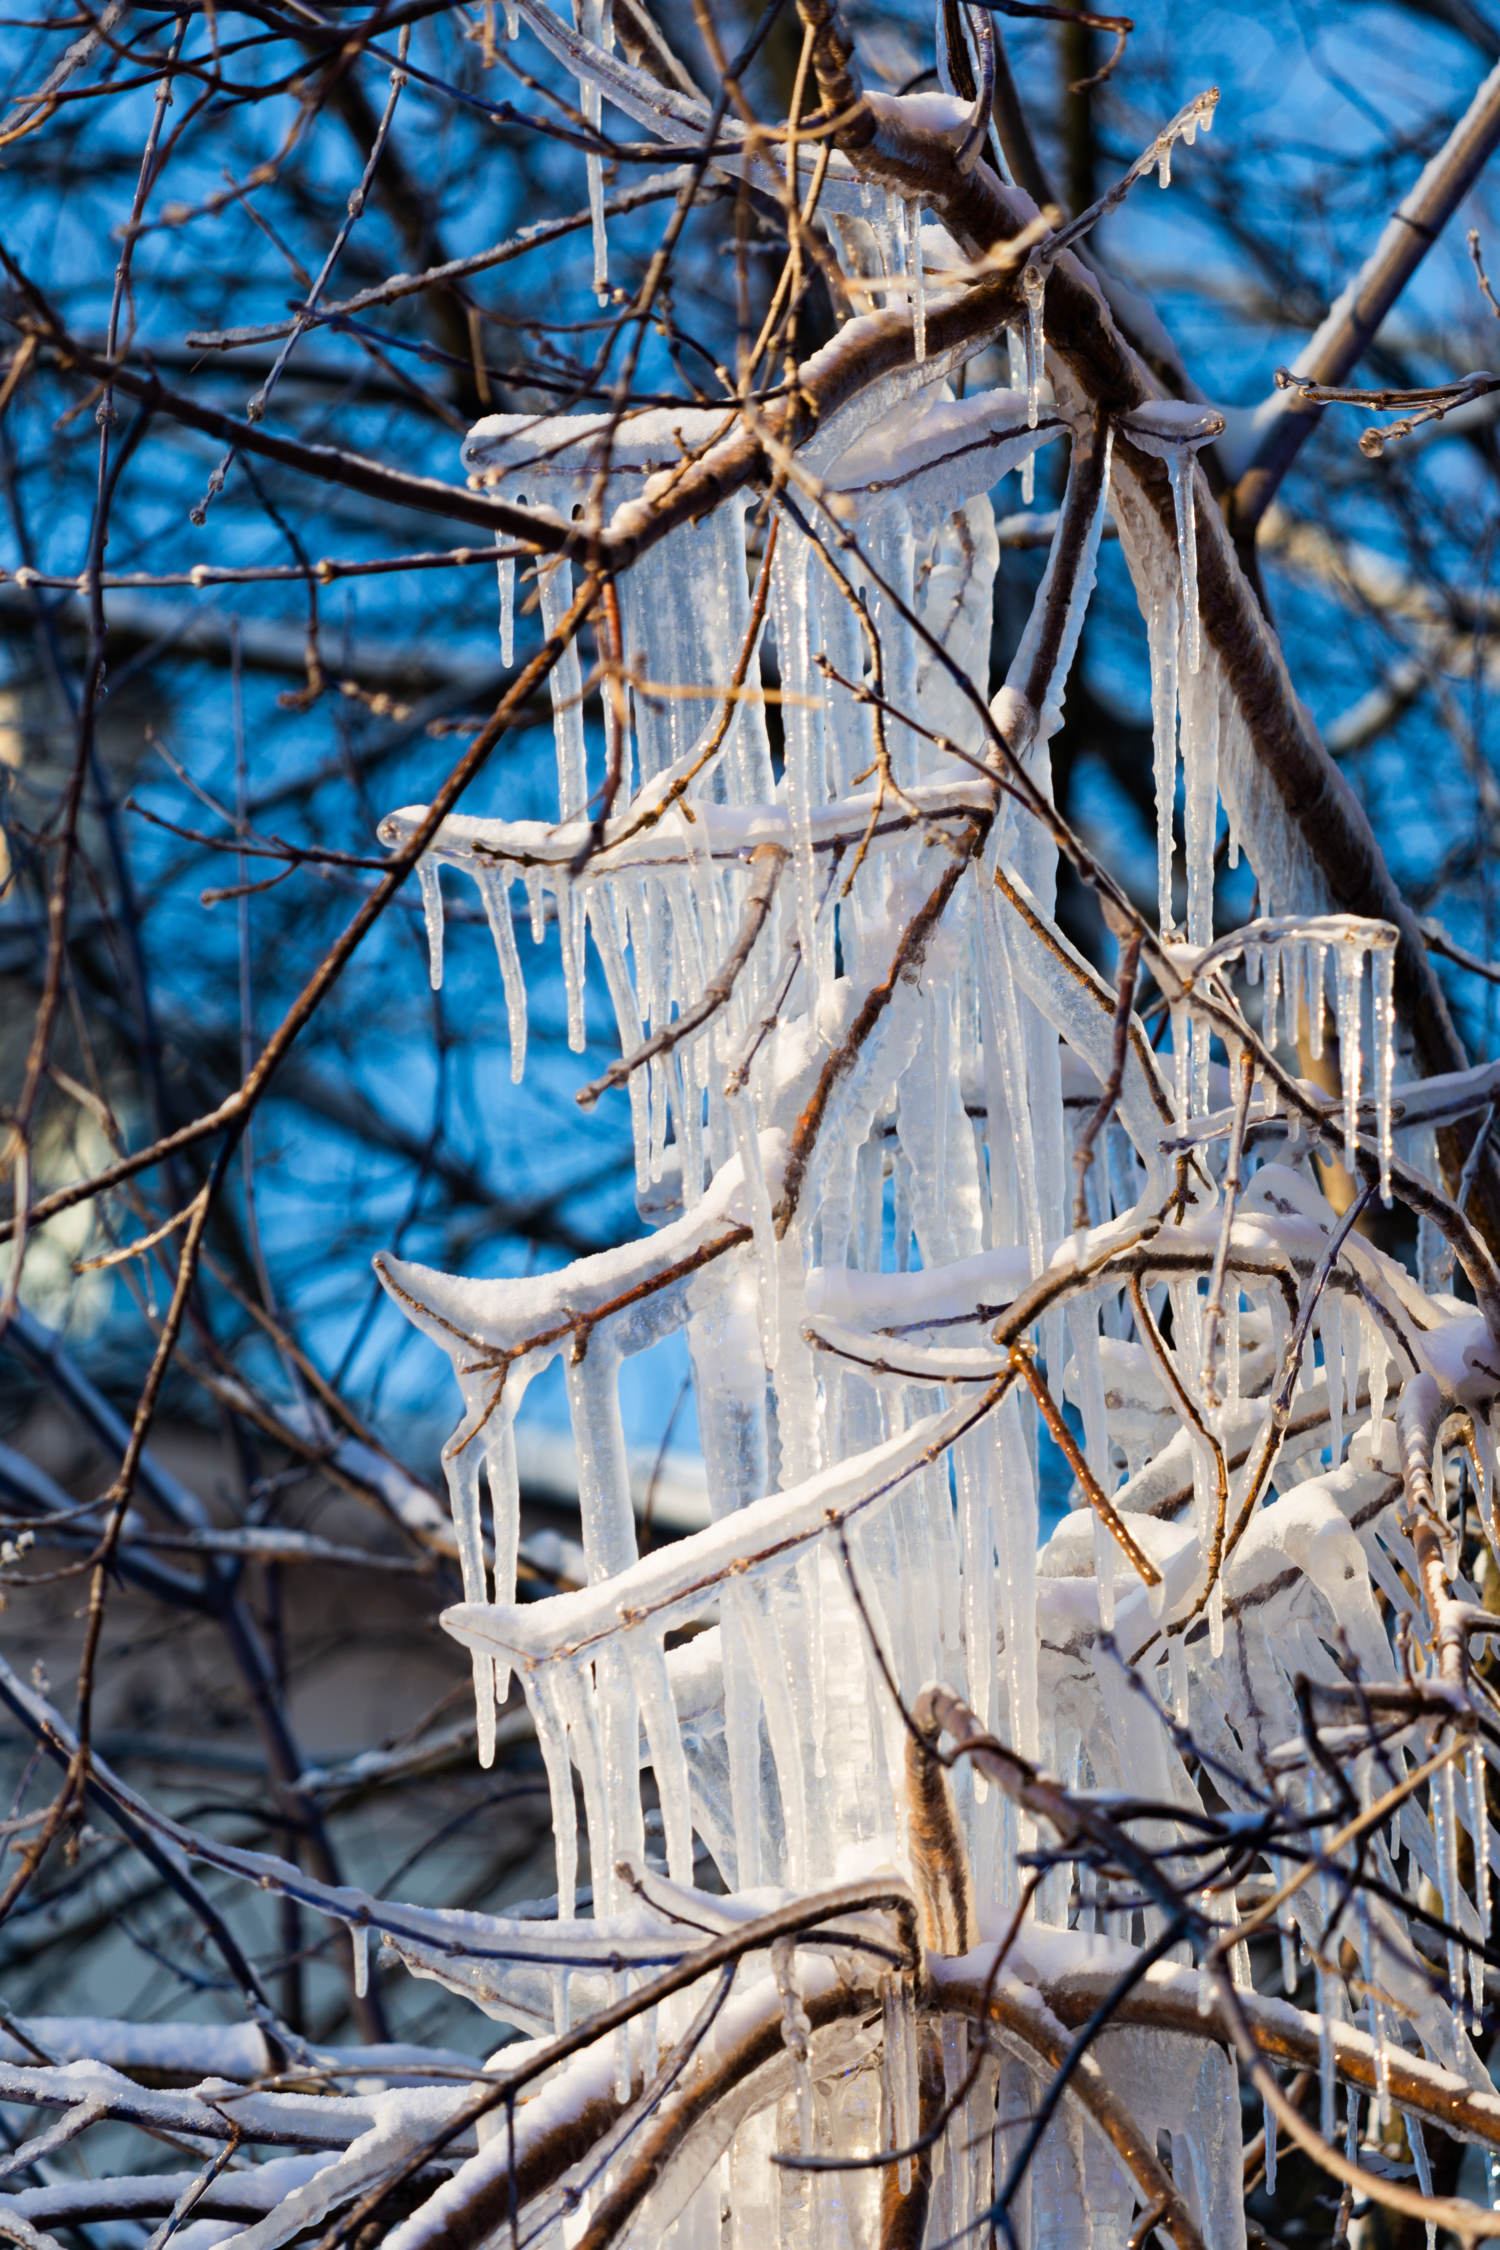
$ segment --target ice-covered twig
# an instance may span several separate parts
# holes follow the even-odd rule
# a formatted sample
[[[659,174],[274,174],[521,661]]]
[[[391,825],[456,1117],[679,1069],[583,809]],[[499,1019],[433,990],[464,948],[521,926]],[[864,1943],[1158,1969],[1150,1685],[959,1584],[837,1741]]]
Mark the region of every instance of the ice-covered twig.
[[[1148,1588],[1161,1585],[1163,1576],[1142,1548],[1138,1540],[1100,1487],[1029,1351],[1020,1346],[1012,1346],[1011,1360],[1032,1392],[1052,1437],[1064,1454],[1090,1505]]]
[[[1179,140],[1192,148],[1199,130],[1210,132],[1220,93],[1215,86],[1193,98],[1160,131],[1149,146],[1106,193],[1057,232],[1042,254],[1050,258],[1072,246],[1122,203],[1136,183],[1155,169],[1163,189],[1170,185],[1172,149]]]
[[[879,1513],[905,1483],[936,1462],[999,1405],[1010,1385],[1003,1375],[977,1400],[968,1397],[940,1414],[925,1416],[891,1439],[787,1489],[752,1503],[701,1532],[652,1551],[599,1585],[523,1605],[468,1603],[444,1612],[444,1626],[459,1641],[487,1653],[502,1651],[521,1661],[527,1677],[548,1660],[601,1650],[632,1631],[665,1630],[699,1616],[723,1589],[755,1572],[784,1566],[844,1525]]]
[[[1294,391],[1308,405],[1352,404],[1370,411],[1386,411],[1401,406],[1416,409],[1391,423],[1366,429],[1359,438],[1359,450],[1368,458],[1379,458],[1388,444],[1400,440],[1431,421],[1441,421],[1456,408],[1500,389],[1500,377],[1482,369],[1446,384],[1422,388],[1367,391],[1320,383],[1281,367],[1274,376],[1278,389]]]
[[[584,2175],[574,2178],[567,2189],[527,2215],[538,2232],[576,2205],[576,2199],[616,2169],[628,2142],[662,2108],[691,2069],[730,1997],[739,1963],[732,1958],[724,1963],[688,2025],[636,2096],[588,2148]],[[590,2250],[605,2250],[617,2233],[619,2220],[628,2214],[638,2197],[622,2204],[620,2187],[606,2187],[584,2237]],[[477,2241],[476,2214],[471,2207],[458,2227],[449,2215],[445,2235],[452,2246]],[[569,2155],[578,2138],[575,2120],[569,2120],[562,2137]],[[453,2199],[461,2207],[462,2185]],[[787,1937],[779,1942],[790,1947],[796,1940]]]
[[[693,801],[694,824],[703,835],[688,837],[676,822],[667,833],[646,824],[635,811],[610,824],[600,850],[589,861],[582,879],[588,885],[607,875],[689,868],[700,844],[704,858],[740,861],[763,842],[791,848],[791,817],[784,804],[721,805],[707,799]],[[499,821],[456,815],[444,821],[432,849],[444,863],[473,872],[484,865],[565,873],[587,832],[586,822]],[[994,803],[995,784],[959,775],[911,784],[904,794],[926,822],[965,821]],[[812,808],[812,848],[819,853],[840,853],[856,844],[869,828],[877,792],[822,802]],[[906,841],[912,813],[893,804],[877,822],[871,848],[889,838],[894,847]],[[380,829],[382,841],[398,846],[413,832],[426,808],[412,807],[385,816]]]
[[[653,19],[643,0],[614,0],[612,13],[615,37],[632,63],[643,64],[665,84],[672,84],[691,100],[704,101],[702,92]]]
[[[1053,1827],[1063,1845],[1092,1844],[1108,1865],[1118,1866],[1166,1909],[1167,1929],[1152,1951],[1161,1953],[1183,1929],[1202,1930],[1202,1917],[1176,1893],[1155,1855],[1136,1842],[1124,1823],[1100,1805],[1049,1780],[983,1728],[966,1702],[945,1684],[925,1688],[912,1715],[925,1732],[948,1735],[954,1745],[947,1758],[966,1757],[1015,1802]],[[1092,2059],[1084,2053],[1085,2042],[1069,2042],[1050,2022],[1032,1994],[1002,1986],[991,2001],[999,2014],[1012,1992],[1021,2009],[1005,2009],[1001,2020],[1047,2054],[1052,2069],[1071,2079],[1087,2078]],[[1171,2228],[1180,2250],[1202,2242],[1190,2217],[1131,2118],[1127,2132],[1117,2136],[1115,2118],[1090,2105],[1093,2116],[1152,2199],[1170,2195],[1176,2215]],[[1128,1990],[1148,1965],[1143,1957],[1122,1988]],[[1050,2097],[1054,2101],[1063,2088],[1055,2082]],[[1101,2027],[1108,2011],[1095,2011]]]

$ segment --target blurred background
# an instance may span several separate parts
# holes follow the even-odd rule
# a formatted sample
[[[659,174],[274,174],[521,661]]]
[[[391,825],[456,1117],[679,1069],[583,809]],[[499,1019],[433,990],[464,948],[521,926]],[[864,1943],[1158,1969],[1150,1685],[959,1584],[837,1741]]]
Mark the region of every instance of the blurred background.
[[[404,1897],[494,1910],[553,1890],[545,1788],[523,1714],[490,1774],[474,1766],[466,1660],[435,1622],[457,1586],[437,1455],[459,1409],[446,1364],[374,1286],[377,1249],[469,1274],[521,1274],[638,1233],[625,1095],[584,1116],[572,1096],[615,1052],[612,1012],[591,984],[586,1054],[569,1053],[555,928],[517,927],[533,1003],[525,1082],[514,1087],[495,951],[472,891],[449,899],[446,982],[432,992],[416,884],[370,935],[276,1077],[215,1213],[204,1272],[165,1388],[137,1543],[105,1623],[97,1739],[132,1781],[187,1818]],[[484,535],[237,453],[219,483],[224,441],[118,398],[107,570],[185,582],[108,593],[105,679],[85,789],[56,1032],[32,1127],[37,1196],[197,1116],[229,1093],[373,881],[381,815],[428,799],[503,688],[493,566],[359,570]],[[1500,55],[1500,17],[1467,0],[1188,8],[1143,0],[1118,67],[1091,86],[1115,39],[1074,22],[999,20],[1039,186],[1070,212],[1089,204],[1194,94],[1220,88],[1216,125],[1091,237],[1121,314],[1168,387],[1226,411],[1226,456]],[[165,51],[182,53],[119,319],[131,366],[230,416],[242,415],[337,236],[383,126],[394,46],[341,58],[292,5],[79,8],[65,0],[0,23],[0,241],[76,339],[100,350]],[[323,295],[346,310],[303,336],[278,381],[266,426],[456,484],[460,435],[480,413],[574,407],[607,384],[579,148],[553,136],[577,90],[485,1],[419,15],[378,163]],[[1367,460],[1349,410],[1328,411],[1261,531],[1258,569],[1299,689],[1365,805],[1407,899],[1485,963],[1498,952],[1492,847],[1500,800],[1489,692],[1500,467],[1490,398]],[[0,1102],[18,1100],[47,962],[48,897],[87,661],[88,605],[61,586],[85,567],[98,471],[97,386],[20,344],[21,285],[0,278]],[[60,1544],[18,1554],[27,1517],[95,1499],[109,1484],[172,1282],[169,1252],[97,1264],[177,1210],[203,1179],[202,1145],[104,1204],[75,1208],[35,1232],[0,1357],[6,1656],[69,1702],[86,1586]],[[52,1852],[0,1934],[5,1999],[20,2014],[235,2015],[177,1902],[104,1824]],[[1145,633],[1118,549],[1108,543],[1052,762],[1066,814],[1154,912],[1155,826]],[[435,1987],[388,1975],[357,2008],[342,1944],[287,1911],[225,1891],[290,2020],[321,2040],[392,2035],[485,2052],[485,2022]],[[1500,348],[1464,233],[1500,264],[1488,185],[1435,245],[1360,371],[1365,383],[1411,386],[1485,366]],[[636,384],[642,398],[712,398],[735,339],[731,203],[708,190],[690,218]],[[685,1350],[628,1363],[622,1401],[652,1538],[706,1519]],[[565,1583],[580,1560],[560,1369],[528,1391],[520,1434],[530,1584]],[[1039,578],[1066,460],[1041,453],[1032,503],[1006,482],[991,668],[999,683]],[[542,706],[500,744],[464,809],[547,818],[556,806],[550,715]],[[931,12],[856,0],[850,10],[869,81],[899,91],[934,84]],[[632,292],[673,208],[647,160],[621,159],[603,183],[638,206],[610,222],[610,284]],[[50,1786],[19,1728],[0,1723],[0,1766],[16,1841]],[[1443,979],[1473,1057],[1495,1054],[1495,982],[1445,961]],[[785,114],[800,41],[786,10],[747,81],[762,115]],[[651,0],[686,75],[712,93],[713,69],[686,0]],[[1070,933],[1112,971],[1093,906],[1079,890],[1061,901]],[[329,557],[325,574],[192,585],[189,572],[301,568]],[[404,294],[389,279],[487,253],[469,272]],[[820,282],[801,320],[804,349],[834,328]],[[1219,884],[1226,925],[1251,910],[1245,868]],[[17,108],[84,42],[51,107]],[[754,288],[774,287],[779,234],[769,213]],[[726,47],[750,28],[736,0],[713,0]],[[537,645],[538,618],[518,602],[517,658]],[[621,42],[650,54],[649,28],[619,14]],[[597,701],[587,711],[595,779],[604,750]],[[213,1531],[180,1529],[186,1493]],[[205,338],[282,327],[229,350]],[[1007,380],[997,352],[969,380]]]

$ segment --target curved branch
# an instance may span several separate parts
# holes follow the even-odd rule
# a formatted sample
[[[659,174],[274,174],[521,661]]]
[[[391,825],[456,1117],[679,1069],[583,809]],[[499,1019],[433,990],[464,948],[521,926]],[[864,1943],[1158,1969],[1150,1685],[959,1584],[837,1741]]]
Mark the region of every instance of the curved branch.
[[[760,2022],[725,2057],[715,2058],[668,2112],[658,2116],[652,2130],[595,2213],[575,2250],[609,2250],[699,2125],[712,2111],[785,2055],[780,1998]],[[871,2012],[879,2007],[879,1996],[872,1991],[836,1987],[826,1993],[805,1995],[803,2005],[814,2033],[850,2016]],[[430,2250],[473,2250],[481,2235],[467,2231],[461,2236],[447,2234],[433,2242]],[[818,2074],[814,2048],[814,2077]]]
[[[1478,2091],[1458,2075],[1390,2043],[1382,2055],[1393,2102],[1454,2137],[1500,2150],[1500,2095]],[[1175,2031],[1189,2037],[1225,2040],[1232,2036],[1229,2020],[1217,2000],[1207,2016],[1202,2013],[1200,1973],[1163,1962],[1151,1966],[1136,1989],[1116,2006],[1112,2020],[1119,2025]],[[1319,2017],[1290,2004],[1237,1987],[1236,2000],[1264,2056],[1298,2069],[1319,2070],[1322,2035]],[[1039,1986],[1047,2005],[1063,2024],[1074,2029],[1087,2020],[1114,1979],[1113,1970],[1083,1967]],[[1328,2027],[1336,2070],[1344,2082],[1373,2097],[1378,2091],[1375,2049],[1369,2035],[1335,2019]],[[945,1978],[942,1991],[946,2004],[951,1986]]]
[[[1204,2250],[1202,2238],[1180,2192],[1159,2162],[1152,2140],[1109,2086],[1096,2059],[1087,2052],[1075,2060],[1066,2093],[1079,2104],[1130,2173],[1142,2204],[1163,2211],[1162,2223],[1181,2250]],[[1069,2052],[1073,2041],[1041,1996],[1013,1982],[985,1995],[985,1979],[968,1974],[943,1975],[940,1986],[944,2010],[994,2024],[1056,2072]]]

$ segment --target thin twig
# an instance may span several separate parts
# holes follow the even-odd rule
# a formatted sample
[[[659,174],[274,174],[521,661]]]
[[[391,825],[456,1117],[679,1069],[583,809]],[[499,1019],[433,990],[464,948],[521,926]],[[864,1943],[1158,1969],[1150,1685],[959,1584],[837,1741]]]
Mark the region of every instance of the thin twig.
[[[1089,1222],[1085,1189],[1097,1139],[1108,1124],[1121,1092],[1130,1043],[1131,1019],[1142,940],[1140,932],[1133,932],[1121,950],[1110,1070],[1099,1102],[1086,1124],[1074,1150],[1075,1188],[1073,1219],[1075,1231],[1087,1230]]]

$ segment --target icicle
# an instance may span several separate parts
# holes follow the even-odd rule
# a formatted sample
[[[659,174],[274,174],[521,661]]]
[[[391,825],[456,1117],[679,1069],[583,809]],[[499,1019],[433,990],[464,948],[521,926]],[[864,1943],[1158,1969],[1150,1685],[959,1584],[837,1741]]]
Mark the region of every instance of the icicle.
[[[1476,1734],[1472,1740],[1468,1764],[1469,1820],[1475,1871],[1474,1893],[1480,1932],[1487,1933],[1490,1926],[1490,1877],[1488,1853],[1489,1832],[1487,1810],[1486,1756],[1483,1738]],[[1484,1960],[1480,1951],[1470,1953],[1471,1980],[1476,2031],[1482,2017],[1484,2004]]]
[[[782,2039],[792,2060],[795,2090],[798,2098],[800,2153],[808,2157],[816,2152],[816,2131],[813,2078],[811,2068],[811,2025],[796,1977],[795,1938],[785,1937],[774,1940],[771,1950],[772,1971],[782,2002]]]
[[[1330,1431],[1329,1448],[1331,1470],[1337,1470],[1341,1462],[1344,1423],[1343,1410],[1345,1391],[1343,1362],[1342,1301],[1329,1287],[1324,1289],[1319,1308],[1319,1327],[1323,1348]]]
[[[893,1181],[893,1218],[896,1266],[898,1272],[909,1272],[912,1228],[910,1164],[898,1147],[895,1158]]]
[[[1342,940],[1337,947],[1336,986],[1336,1007],[1340,1052],[1340,1067],[1343,1097],[1344,1165],[1352,1174],[1355,1163],[1355,1147],[1362,1066],[1361,1043],[1361,1017],[1364,946],[1358,941]]]
[[[1375,950],[1372,966],[1372,1034],[1374,1054],[1378,1152],[1380,1167],[1380,1191],[1383,1204],[1389,1209],[1391,1200],[1390,1169],[1392,1158],[1391,1104],[1394,1075],[1394,945],[1381,945]]]
[[[905,204],[893,189],[885,189],[883,197],[883,217],[875,223],[875,232],[887,277],[893,280],[905,275],[907,270],[907,228]]]
[[[1014,1391],[1002,1403],[997,1413],[998,1473],[1006,1504],[994,1514],[1010,1725],[1008,1738],[1020,1755],[1035,1760],[1039,1754],[1038,1636],[1036,1626],[1036,1590],[1038,1527],[1035,1457]]]
[[[472,1602],[487,1602],[492,1594],[485,1558],[480,1506],[481,1458],[477,1444],[465,1442],[466,1425],[484,1413],[482,1397],[465,1396],[465,1419],[444,1450],[443,1463],[452,1519],[457,1540],[465,1598]],[[495,1749],[495,1668],[493,1658],[475,1649],[471,1653],[475,1692],[478,1752],[481,1766],[488,1767],[493,1761]]]
[[[1328,947],[1315,940],[1304,946],[1304,958],[1309,1052],[1314,1060],[1320,1060],[1323,1053],[1326,1000],[1325,972]]]
[[[592,226],[594,288],[597,296],[603,301],[608,297],[608,245],[602,181],[602,159],[595,153],[586,157],[587,182]],[[597,89],[587,87],[585,93],[585,115],[590,95],[596,108],[600,99]]]
[[[1367,1893],[1361,1892],[1358,1899],[1360,1934],[1360,1951],[1366,1989],[1364,2007],[1373,2054],[1376,2114],[1379,2131],[1383,2134],[1390,2120],[1389,2080],[1383,2013],[1377,1993],[1378,1958]]]
[[[1431,2198],[1434,2192],[1430,2165],[1422,2127],[1418,2118],[1410,2112],[1402,2112],[1415,2166],[1420,2192],[1425,2198]],[[1426,2229],[1427,2250],[1436,2250],[1437,2229],[1435,2223],[1429,2222]]]
[[[1279,945],[1273,944],[1267,948],[1265,960],[1262,1038],[1267,1048],[1273,1051],[1278,1043],[1276,1032],[1277,1003],[1281,993],[1282,977],[1282,951]],[[1267,1081],[1268,1093],[1274,1095],[1274,1081]]]
[[[1169,469],[1176,521],[1188,671],[1197,675],[1201,664],[1201,623],[1199,611],[1195,504],[1194,500],[1195,456],[1190,448],[1183,446],[1174,452],[1169,463]]]
[[[908,2149],[917,2136],[917,2057],[914,2010],[906,1978],[892,1975],[885,1988],[883,2053],[887,2080],[893,2146]],[[909,2193],[911,2178],[911,2158],[903,2158],[897,2168],[901,2194]]]
[[[1135,446],[1166,463],[1173,497],[1182,599],[1186,670],[1190,676],[1199,673],[1201,658],[1201,629],[1198,592],[1194,463],[1197,449],[1222,433],[1226,423],[1217,409],[1175,400],[1159,400],[1143,404],[1123,420],[1122,432]]]
[[[1333,2029],[1334,1982],[1319,1965],[1316,1969],[1316,2003],[1319,2019],[1319,2073],[1321,2100],[1320,2128],[1324,2139],[1332,2142],[1335,2129],[1335,2096],[1337,2083]]]
[[[528,903],[532,942],[537,945],[543,942],[546,924],[545,901],[542,871],[540,867],[532,865],[525,868],[523,877]]]
[[[514,597],[515,563],[514,557],[502,557],[497,563],[497,571],[499,598],[499,633],[502,666],[509,668],[514,664]]]
[[[1372,1993],[1369,2003],[1376,2087],[1377,2120],[1382,2133],[1388,2128],[1391,2112],[1388,2053],[1385,2031],[1384,2011],[1380,2000]]]
[[[1217,824],[1219,745],[1219,708],[1217,672],[1207,669],[1185,683],[1182,696],[1181,743],[1185,789],[1184,818],[1188,883],[1188,938],[1192,945],[1204,948],[1213,942],[1213,871]]]
[[[368,1991],[369,1948],[369,1926],[363,1923],[349,1924],[353,1958],[353,1982],[355,1997],[365,1998]]]
[[[1275,2198],[1277,2183],[1277,2123],[1276,2114],[1269,2102],[1263,2100],[1263,2108],[1265,2143],[1265,2191],[1268,2197]]]
[[[752,1098],[744,1090],[731,1093],[726,1086],[726,1099],[737,1147],[742,1162],[756,1255],[759,1287],[759,1322],[764,1363],[769,1373],[777,1367],[779,1327],[778,1246],[769,1191],[764,1172]]]
[[[907,237],[907,267],[910,278],[914,353],[915,360],[920,363],[927,359],[925,281],[921,242],[921,207],[919,201],[912,201],[905,206]]]
[[[1007,329],[1009,372],[1009,387],[1014,391],[1024,390],[1027,385],[1025,343],[1021,332],[1015,326]],[[1030,508],[1035,501],[1035,455],[1029,453],[1021,468],[1021,496],[1023,507]]]
[[[622,1053],[629,1053],[641,1044],[642,1026],[639,1005],[624,958],[621,934],[621,918],[612,886],[609,892],[596,886],[588,900],[589,920],[615,1014]],[[649,1153],[649,1072],[638,1070],[631,1074],[628,1090],[631,1112],[637,1195],[644,1195],[650,1186]],[[628,909],[623,919],[629,927]]]
[[[1179,613],[1177,591],[1153,583],[1148,634],[1150,659],[1158,851],[1159,912],[1161,929],[1164,934],[1173,927],[1174,818],[1177,768],[1177,669]]]
[[[583,964],[579,955],[577,918],[574,912],[573,887],[565,871],[560,867],[553,869],[559,938],[564,978],[568,1045],[571,1052],[582,1053],[586,1045],[583,985]]]
[[[526,989],[509,908],[510,878],[493,866],[482,866],[478,871],[478,883],[501,970],[508,1015],[511,1082],[518,1085],[523,1079],[526,1058],[528,1026]]]
[[[1282,1899],[1277,1911],[1277,1926],[1280,1945],[1281,1975],[1284,1993],[1289,2000],[1294,1998],[1299,1983],[1294,1898]],[[1276,1885],[1279,1890],[1288,1879],[1288,1864],[1284,1859],[1273,1858],[1271,1864]]]
[[[1224,1650],[1224,1600],[1222,1573],[1215,1581],[1210,1591],[1206,1611],[1209,1634],[1209,1652],[1215,1663],[1222,1658]]]
[[[753,1661],[753,1590],[743,1584],[726,1586],[721,1603],[726,1751],[728,1763],[737,1879],[741,1888],[758,1886],[762,1879],[761,1776],[761,1699]]]
[[[1346,2131],[1345,2152],[1347,2160],[1351,2165],[1357,2164],[1359,2153],[1359,2132],[1361,2097],[1353,2086],[1346,2086]]]
[[[1189,1679],[1185,1635],[1179,1631],[1172,1634],[1168,1641],[1172,1701],[1174,1716],[1178,1725],[1186,1730],[1191,1725]]]
[[[1345,1393],[1343,1405],[1346,1425],[1352,1431],[1357,1421],[1359,1398],[1360,1354],[1363,1332],[1362,1305],[1352,1293],[1345,1293],[1342,1299],[1341,1314],[1341,1335]]]
[[[1383,1326],[1373,1314],[1365,1310],[1365,1329],[1369,1381],[1372,1447],[1378,1449],[1388,1390],[1389,1360]]]
[[[824,799],[820,700],[823,684],[813,665],[817,621],[811,546],[783,516],[772,578],[772,595],[782,686],[790,700],[784,706],[784,787],[791,818],[796,925],[809,1018],[814,1027],[820,1018],[823,995],[822,959],[817,927],[819,903],[812,826],[814,807]]]
[[[586,173],[593,242],[593,286],[602,302],[608,296],[608,247],[604,208],[601,156],[592,152],[586,156]],[[614,47],[610,8],[599,0],[573,0],[574,23],[582,36],[609,52]],[[585,124],[597,132],[601,123],[602,103],[600,87],[589,77],[580,77],[580,106]]]
[[[1453,1762],[1451,1757],[1440,1767],[1431,1785],[1431,1815],[1438,1861],[1443,1917],[1453,1930],[1460,1926],[1457,1831]],[[1465,1982],[1463,1948],[1456,1936],[1447,1940],[1447,1958],[1450,2006],[1461,2017]],[[1434,1481],[1441,1505],[1441,1485],[1435,1474]]]
[[[813,1778],[822,1782],[827,1779],[825,1744],[827,1721],[827,1667],[812,1653],[824,1649],[820,1574],[822,1557],[817,1544],[809,1544],[798,1558],[796,1581],[802,1612],[801,1644],[809,1657],[808,1730],[813,1757]]]
[[[1231,1280],[1225,1305],[1224,1348],[1228,1381],[1226,1397],[1227,1406],[1232,1409],[1239,1405],[1241,1396],[1241,1291]]]
[[[581,666],[576,640],[563,651],[550,676],[558,781],[559,815],[564,821],[582,814],[588,797]],[[545,634],[555,633],[573,600],[573,575],[571,563],[565,559],[538,571],[541,622]],[[555,885],[560,922],[563,918],[563,894],[560,877]]]
[[[442,988],[444,967],[444,920],[438,861],[430,854],[424,854],[419,863],[419,878],[428,945],[430,985],[434,991]]]
[[[1044,307],[1046,276],[1042,269],[1028,261],[1020,276],[1020,289],[1025,309],[1024,344],[1028,427],[1033,430],[1039,425],[1040,387],[1044,372],[1045,356]]]

